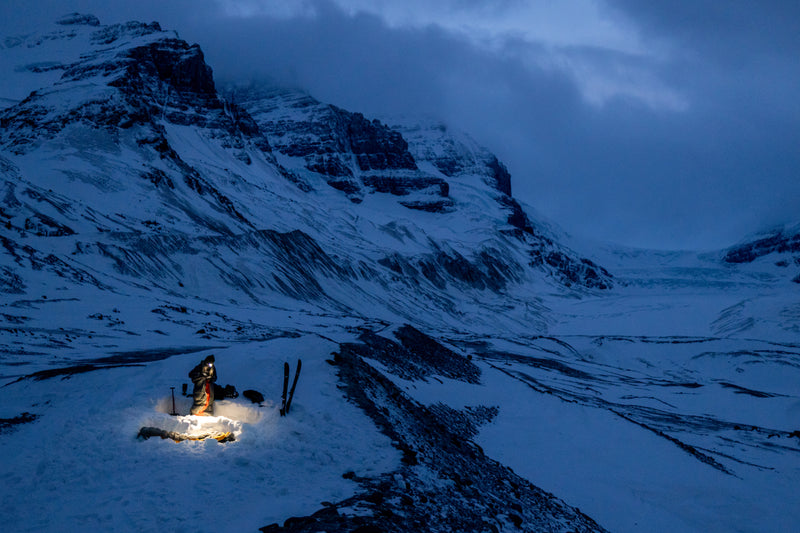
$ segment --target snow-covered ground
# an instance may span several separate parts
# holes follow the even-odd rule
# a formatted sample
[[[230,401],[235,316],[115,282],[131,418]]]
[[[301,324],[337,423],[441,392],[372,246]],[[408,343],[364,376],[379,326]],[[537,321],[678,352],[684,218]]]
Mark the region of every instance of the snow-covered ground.
[[[6,531],[58,531],[79,529],[98,531],[248,531],[295,516],[311,515],[325,501],[336,501],[351,496],[359,487],[342,475],[349,471],[368,476],[392,470],[399,462],[399,453],[362,412],[342,398],[333,368],[324,361],[336,345],[313,335],[298,338],[238,344],[218,349],[180,355],[141,366],[114,368],[42,380],[28,379],[3,388],[2,418],[23,412],[36,413],[37,421],[6,430],[0,437],[3,487],[2,521]],[[216,354],[220,383],[262,391],[267,398],[261,407],[242,397],[218,402],[217,417],[177,417],[205,427],[223,427],[235,431],[236,441],[222,444],[215,440],[174,442],[157,438],[137,439],[139,428],[149,425],[174,429],[176,417],[171,417],[171,389],[175,385],[178,411],[188,413],[189,399],[181,397],[181,383],[188,383],[187,372],[208,353]],[[283,361],[304,360],[290,416],[278,416]]]
[[[13,531],[56,531],[76,527],[100,530],[192,530],[200,526],[226,530],[249,530],[311,513],[359,492],[359,485],[343,473],[373,478],[399,468],[401,454],[366,415],[343,396],[335,367],[325,362],[342,342],[355,342],[358,319],[302,313],[228,309],[229,314],[188,308],[176,314],[184,323],[135,307],[121,311],[123,325],[106,324],[108,351],[99,350],[97,319],[82,319],[85,328],[73,331],[73,346],[57,347],[52,330],[39,340],[40,348],[61,358],[56,368],[122,354],[121,364],[140,363],[38,379],[29,376],[42,368],[31,355],[4,360],[0,418],[8,420],[27,412],[37,419],[7,427],[0,433],[3,521]],[[473,438],[489,456],[591,516],[610,531],[790,531],[800,518],[794,491],[800,482],[800,438],[789,435],[800,428],[800,345],[776,338],[794,322],[763,320],[760,340],[751,335],[721,337],[707,334],[716,317],[708,312],[710,294],[691,300],[689,293],[671,294],[652,287],[620,290],[616,297],[577,300],[553,298],[547,302],[562,313],[557,335],[528,336],[492,331],[464,336],[439,332],[457,352],[471,356],[482,372],[479,386],[438,377],[408,382],[381,369],[423,406],[443,402],[454,408],[496,406],[498,415]],[[179,395],[188,371],[209,352],[216,355],[220,384],[259,390],[268,398],[261,407],[241,397],[220,402],[217,418],[171,417],[170,387],[175,387],[178,412],[188,412],[188,399]],[[234,430],[236,441],[228,443],[136,439],[141,426],[173,427],[188,420]],[[283,361],[304,363],[291,415],[281,418],[278,413]],[[215,338],[192,335],[186,330],[247,323],[262,339],[226,341],[221,328]],[[665,317],[672,316],[680,335],[666,336]],[[3,329],[7,341],[24,343],[9,329]],[[153,332],[156,320],[161,334],[132,335],[124,331]],[[741,298],[724,291],[715,293],[720,300]],[[271,323],[268,335],[254,325]],[[749,299],[760,310],[759,297]]]

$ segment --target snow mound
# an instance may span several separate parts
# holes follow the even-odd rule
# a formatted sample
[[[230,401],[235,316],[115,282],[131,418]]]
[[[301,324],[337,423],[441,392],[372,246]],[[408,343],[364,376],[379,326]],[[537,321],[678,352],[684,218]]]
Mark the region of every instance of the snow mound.
[[[159,399],[156,403],[154,411],[146,416],[141,420],[141,427],[153,427],[189,437],[198,437],[213,434],[231,433],[234,437],[238,437],[242,434],[244,424],[257,424],[262,416],[257,407],[229,400],[216,401],[214,407],[215,416],[172,415],[173,401],[171,395]],[[174,399],[174,409],[180,413],[188,413],[191,403],[190,398],[180,396]]]
[[[242,432],[242,422],[222,416],[195,416],[191,415],[183,416],[172,416],[159,413],[144,422],[142,427],[152,427],[161,429],[167,432],[173,432],[190,438],[205,436],[211,434],[218,434],[231,433],[235,436],[239,436]]]

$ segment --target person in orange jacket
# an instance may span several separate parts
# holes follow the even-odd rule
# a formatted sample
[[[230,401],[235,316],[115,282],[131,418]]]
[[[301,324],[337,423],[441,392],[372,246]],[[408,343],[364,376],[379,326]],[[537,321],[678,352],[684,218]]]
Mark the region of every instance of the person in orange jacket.
[[[214,394],[214,383],[217,378],[214,355],[209,355],[190,371],[189,376],[194,385],[193,396],[193,404],[190,411],[190,415],[205,416],[209,416],[213,415]]]

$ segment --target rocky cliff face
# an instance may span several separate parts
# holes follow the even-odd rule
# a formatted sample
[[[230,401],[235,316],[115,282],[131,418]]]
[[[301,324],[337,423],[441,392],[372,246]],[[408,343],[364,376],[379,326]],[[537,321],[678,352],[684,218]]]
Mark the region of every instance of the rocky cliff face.
[[[493,154],[464,134],[451,132],[444,124],[416,119],[382,123],[318,101],[303,91],[251,85],[227,88],[227,97],[249,112],[280,155],[280,162],[311,184],[322,182],[345,193],[352,202],[361,203],[368,194],[388,194],[397,197],[399,204],[407,208],[443,214],[458,211],[478,217],[478,210],[489,208],[496,219],[492,222],[499,232],[516,237],[529,256],[528,265],[543,271],[565,285],[604,289],[613,286],[611,274],[591,261],[563,248],[542,232],[538,232],[523,208],[511,195],[511,177],[507,169]],[[498,270],[479,257],[472,265],[481,275],[465,274],[467,269],[453,269],[452,265],[463,264],[463,257],[444,254],[447,258],[448,272],[472,279],[481,287],[505,286],[508,280],[518,278],[509,272],[520,270],[508,265]],[[404,258],[401,253],[382,258],[382,264],[389,265],[398,273],[413,273],[430,271],[424,265],[441,263],[442,251],[423,258]],[[477,191],[487,201],[457,206],[450,191],[457,191],[469,195]],[[494,263],[503,263],[495,255],[497,250],[487,249],[478,254],[494,258]]]
[[[251,85],[229,88],[226,93],[229,99],[247,110],[283,157],[283,164],[301,174],[311,183],[322,182],[346,194],[352,202],[359,203],[370,193],[387,193],[401,198],[401,204],[409,208],[441,213],[452,208],[447,181],[439,177],[420,171],[406,141],[400,133],[375,119],[370,120],[359,113],[353,113],[318,101],[301,91]]]
[[[131,187],[130,173],[143,180],[169,211],[181,211],[180,218],[204,225],[212,231],[231,231],[252,226],[245,216],[208,176],[204,176],[178,153],[169,139],[167,129],[179,126],[190,127],[240,161],[250,165],[253,151],[268,160],[271,156],[269,144],[248,115],[221,100],[216,93],[211,70],[197,45],[191,46],[157,24],[129,23],[101,27],[94,17],[74,14],[61,19],[58,26],[71,28],[18,39],[14,49],[32,49],[44,57],[50,57],[48,72],[61,72],[57,81],[40,86],[18,103],[5,109],[0,116],[0,145],[7,154],[20,156],[35,155],[43,146],[66,150],[79,168],[53,168],[55,172],[83,182],[91,182],[101,190],[123,191]],[[227,220],[220,222],[197,216],[189,203],[176,201],[175,195],[182,191],[224,214]],[[32,191],[39,185],[54,193],[52,176],[44,176],[28,184],[26,191]],[[74,188],[64,187],[60,190],[76,210],[83,200]],[[125,214],[142,222],[156,220],[151,204],[145,211]],[[40,73],[39,63],[17,65],[15,72]],[[88,199],[82,209],[103,211],[94,199]],[[48,216],[30,206],[36,219],[45,220]],[[81,52],[71,55],[63,52],[77,46]],[[107,168],[115,154],[118,168]]]
[[[800,273],[797,273],[800,266],[800,232],[797,227],[789,227],[776,230],[771,233],[748,241],[728,249],[724,256],[724,262],[731,264],[747,264],[772,257],[776,266],[791,273],[793,282],[800,283]]]
[[[544,231],[537,227],[511,193],[511,175],[497,157],[465,134],[451,131],[439,121],[401,121],[396,127],[408,140],[416,160],[426,168],[433,168],[445,178],[450,186],[480,190],[499,210],[498,215],[504,219],[506,226],[498,229],[503,233],[514,237],[521,242],[528,255],[527,264],[543,271],[566,286],[576,286],[597,289],[607,289],[613,287],[613,276],[606,269],[560,245]]]
[[[70,27],[70,31],[58,30],[15,40],[12,49],[32,49],[51,60],[19,65],[14,70],[20,73],[59,73],[57,81],[49,85],[50,78],[38,80],[34,77],[27,83],[33,89],[22,102],[6,110],[2,118],[5,129],[16,130],[17,136],[6,133],[4,146],[18,152],[25,151],[24,126],[36,126],[36,139],[40,141],[58,133],[69,124],[82,121],[95,127],[126,128],[143,125],[156,126],[160,123],[189,124],[195,127],[223,130],[230,135],[254,142],[263,150],[269,151],[268,145],[248,116],[225,104],[217,95],[211,68],[206,64],[201,48],[178,39],[175,33],[162,30],[157,22],[147,24],[138,22],[101,26],[95,17],[74,14],[60,19],[58,25]],[[62,46],[70,50],[77,46],[80,53],[70,54],[62,50]]]
[[[784,254],[789,256],[800,254],[800,233],[780,230],[774,233],[731,248],[725,254],[725,261],[729,263],[747,263],[770,254]]]

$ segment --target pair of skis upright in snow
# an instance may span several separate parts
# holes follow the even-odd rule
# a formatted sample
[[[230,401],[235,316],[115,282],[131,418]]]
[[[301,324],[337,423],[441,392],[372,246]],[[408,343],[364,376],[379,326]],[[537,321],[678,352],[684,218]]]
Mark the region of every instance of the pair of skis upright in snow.
[[[290,375],[290,366],[288,362],[284,362],[284,371],[283,390],[281,399],[282,399],[280,411],[280,416],[286,416],[289,412],[300,372],[301,371],[302,361],[298,359],[296,370],[290,390],[288,386]]]

